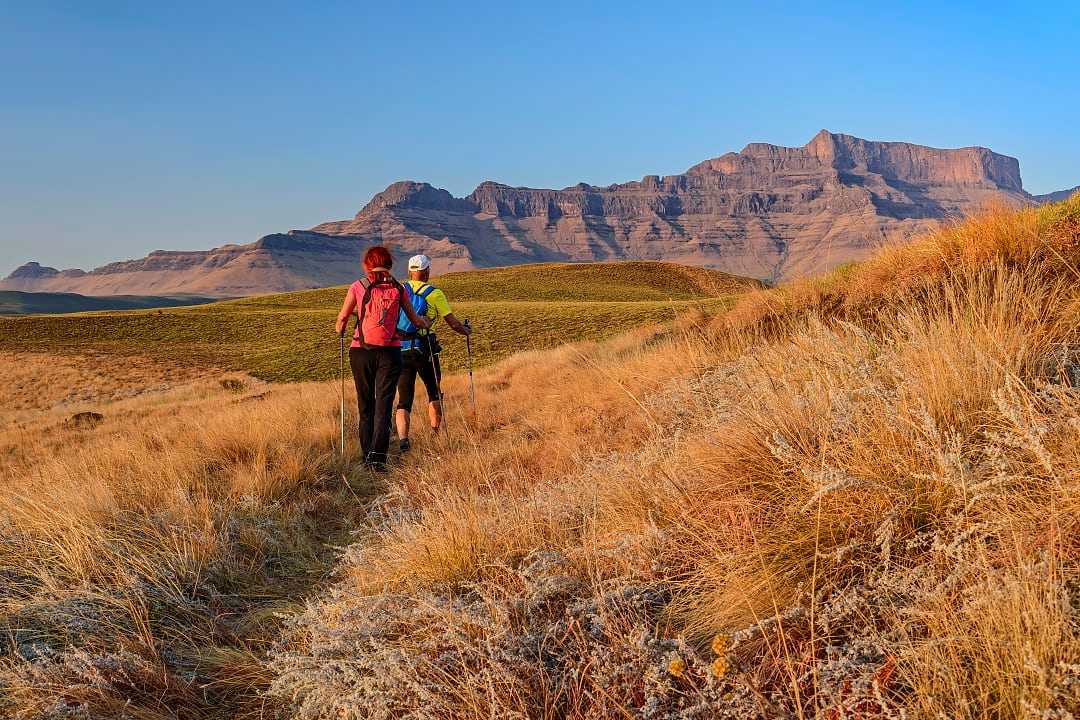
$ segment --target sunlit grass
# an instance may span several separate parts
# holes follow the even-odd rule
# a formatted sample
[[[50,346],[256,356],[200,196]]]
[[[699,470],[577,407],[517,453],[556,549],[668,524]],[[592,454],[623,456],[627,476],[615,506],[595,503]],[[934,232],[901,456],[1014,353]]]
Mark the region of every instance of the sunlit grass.
[[[180,365],[246,372],[261,379],[275,382],[329,379],[336,375],[339,347],[332,328],[345,288],[331,288],[230,301],[192,308],[0,319],[0,349],[48,352],[95,351],[123,356],[150,356]],[[436,280],[446,291],[460,320],[468,318],[476,328],[474,364],[484,366],[521,350],[549,347],[582,339],[600,339],[616,335],[633,326],[666,321],[696,306],[715,312],[726,307],[730,297],[757,283],[713,271],[661,263],[631,263],[527,266],[453,274]],[[446,351],[442,360],[448,372],[465,367],[465,346],[460,337],[444,329],[440,336]]]

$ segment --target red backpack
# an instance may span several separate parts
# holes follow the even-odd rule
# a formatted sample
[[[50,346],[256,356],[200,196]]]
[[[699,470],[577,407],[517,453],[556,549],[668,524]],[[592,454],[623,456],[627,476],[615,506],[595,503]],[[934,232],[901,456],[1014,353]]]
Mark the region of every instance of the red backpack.
[[[366,276],[358,281],[364,290],[362,302],[358,303],[358,321],[353,339],[361,346],[399,346],[400,342],[397,332],[397,326],[404,292],[401,285],[391,276],[384,276],[372,282]]]

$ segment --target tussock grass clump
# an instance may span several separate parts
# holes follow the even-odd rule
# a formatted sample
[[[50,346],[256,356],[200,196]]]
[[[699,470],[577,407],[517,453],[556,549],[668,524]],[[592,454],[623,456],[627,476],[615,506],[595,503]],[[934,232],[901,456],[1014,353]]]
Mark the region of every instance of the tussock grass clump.
[[[276,653],[273,691],[305,718],[640,717],[644,718],[787,717],[1068,717],[1080,711],[1080,576],[1080,507],[1080,391],[1073,382],[1080,362],[1080,204],[1080,198],[1039,210],[996,210],[825,277],[747,296],[718,321],[685,321],[675,330],[638,331],[612,343],[517,357],[480,375],[482,408],[477,420],[419,448],[373,516],[374,530],[345,555],[339,588],[307,606]],[[558,598],[537,606],[532,570],[538,557],[558,559],[550,586]],[[620,597],[649,598],[643,606],[610,601]]]

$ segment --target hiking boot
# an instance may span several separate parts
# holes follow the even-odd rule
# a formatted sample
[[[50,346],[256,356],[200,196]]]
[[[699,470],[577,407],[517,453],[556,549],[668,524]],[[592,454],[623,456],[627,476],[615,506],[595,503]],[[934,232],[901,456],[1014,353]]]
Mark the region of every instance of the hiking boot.
[[[404,453],[411,449],[411,442],[409,438],[402,438],[399,443],[399,449],[401,453]]]
[[[387,472],[387,457],[385,453],[379,453],[369,452],[364,461],[364,465],[371,471],[379,473]]]

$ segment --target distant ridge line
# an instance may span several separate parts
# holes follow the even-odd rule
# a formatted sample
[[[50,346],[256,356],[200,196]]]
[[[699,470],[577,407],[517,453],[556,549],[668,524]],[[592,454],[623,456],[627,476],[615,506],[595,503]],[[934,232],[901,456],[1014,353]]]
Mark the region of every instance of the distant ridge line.
[[[880,142],[822,130],[802,147],[758,143],[703,161],[674,176],[645,175],[639,180],[603,186],[580,183],[560,190],[516,187],[486,180],[464,199],[424,182],[398,181],[376,195],[351,219],[326,222],[309,229],[270,234],[252,243],[227,245],[207,251],[156,251],[140,259],[112,263],[90,271],[60,270],[28,262],[0,283],[1,290],[76,292],[89,295],[187,293],[220,296],[243,296],[336,285],[354,280],[362,248],[378,242],[390,246],[398,260],[420,252],[430,255],[436,272],[540,262],[580,262],[633,259],[664,260],[773,281],[817,273],[866,256],[883,245],[906,241],[950,219],[972,214],[995,202],[1024,207],[1065,198],[1073,190],[1036,196],[1024,191],[1018,160],[981,146],[942,149],[902,142]]]

